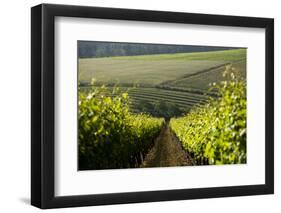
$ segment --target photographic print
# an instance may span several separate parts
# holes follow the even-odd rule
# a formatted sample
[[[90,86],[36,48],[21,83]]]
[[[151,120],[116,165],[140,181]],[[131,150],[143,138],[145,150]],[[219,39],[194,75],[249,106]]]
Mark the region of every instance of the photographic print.
[[[270,18],[159,11],[49,4],[40,4],[31,8],[31,204],[42,209],[85,206],[211,198],[274,194],[274,19]]]
[[[129,43],[82,41],[78,41],[78,160],[78,170],[85,170],[136,168],[233,164],[245,164],[247,158],[246,145],[246,61],[247,49],[239,47],[226,47]]]

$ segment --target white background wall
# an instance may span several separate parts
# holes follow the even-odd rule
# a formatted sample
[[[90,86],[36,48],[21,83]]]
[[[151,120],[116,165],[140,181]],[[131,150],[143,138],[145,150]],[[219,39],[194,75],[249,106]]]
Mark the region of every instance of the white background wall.
[[[23,1],[10,0],[1,2],[0,19],[1,25],[0,38],[0,57],[1,61],[0,72],[0,92],[1,96],[0,113],[0,160],[1,164],[0,183],[0,212],[38,212],[41,211],[29,205],[30,189],[30,7],[43,2],[35,0]],[[270,17],[275,18],[275,114],[275,191],[275,195],[195,200],[122,205],[62,209],[50,210],[52,212],[121,212],[177,212],[229,212],[277,212],[281,205],[281,171],[280,164],[281,160],[280,151],[280,130],[281,126],[280,119],[280,106],[281,77],[280,72],[281,64],[279,60],[281,53],[280,39],[281,35],[281,18],[279,0],[253,1],[237,0],[233,1],[217,0],[208,1],[198,0],[194,1],[180,0],[165,1],[161,0],[139,0],[135,1],[129,0],[118,1],[110,0],[105,1],[83,0],[78,1],[70,0],[56,0],[51,1],[45,0],[44,3],[75,4],[94,6],[117,7],[141,9],[160,10],[201,13]]]

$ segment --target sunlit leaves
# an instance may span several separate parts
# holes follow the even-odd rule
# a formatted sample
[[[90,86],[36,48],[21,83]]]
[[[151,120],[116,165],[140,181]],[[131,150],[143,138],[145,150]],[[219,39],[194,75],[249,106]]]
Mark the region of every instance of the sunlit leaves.
[[[137,115],[130,113],[129,106],[130,100],[127,92],[121,93],[119,89],[115,88],[111,91],[104,86],[98,88],[94,88],[86,92],[79,91],[78,133],[79,147],[79,169],[96,169],[119,168],[123,168],[134,167],[140,163],[144,154],[149,150],[154,138],[158,135],[161,128],[164,123],[163,119],[156,118],[143,114],[139,114]],[[114,93],[114,98],[111,94]]]
[[[220,84],[212,84],[213,88],[216,88],[219,98],[217,99],[210,99],[208,104],[204,106],[195,108],[185,116],[180,118],[173,118],[170,123],[173,130],[182,143],[184,148],[193,155],[198,164],[223,164],[246,163],[246,107],[246,84],[244,80],[235,76],[235,71],[229,65],[224,73],[224,76],[229,75],[231,80],[221,82]]]

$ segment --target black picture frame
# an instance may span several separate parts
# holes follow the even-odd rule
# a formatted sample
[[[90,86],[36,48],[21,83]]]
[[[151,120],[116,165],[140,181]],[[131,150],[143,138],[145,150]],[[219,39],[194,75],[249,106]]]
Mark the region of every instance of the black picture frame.
[[[42,4],[31,8],[31,204],[42,209],[51,208],[70,207],[114,204],[148,202],[176,200],[206,198],[268,194],[274,193],[274,20],[269,18],[264,18],[232,16],[186,13],[155,11],[123,9],[119,9],[96,7],[57,5],[49,4]],[[57,16],[69,17],[92,18],[139,21],[170,23],[195,24],[205,25],[228,26],[259,28],[264,28],[266,33],[265,64],[266,106],[265,164],[265,184],[258,185],[232,186],[208,188],[168,190],[122,193],[102,194],[63,196],[57,197],[54,195],[55,183],[54,157],[55,109],[55,88],[54,81],[55,75],[54,62],[55,58],[54,49],[54,21]]]

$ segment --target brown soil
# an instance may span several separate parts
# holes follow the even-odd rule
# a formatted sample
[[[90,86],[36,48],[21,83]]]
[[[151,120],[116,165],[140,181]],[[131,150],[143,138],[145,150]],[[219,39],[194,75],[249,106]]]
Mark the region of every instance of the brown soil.
[[[188,166],[192,165],[192,162],[185,151],[182,148],[180,143],[170,129],[169,124],[166,124],[162,129],[158,137],[156,138],[155,143],[153,147],[148,154],[147,154],[141,167],[165,167],[184,166]]]

